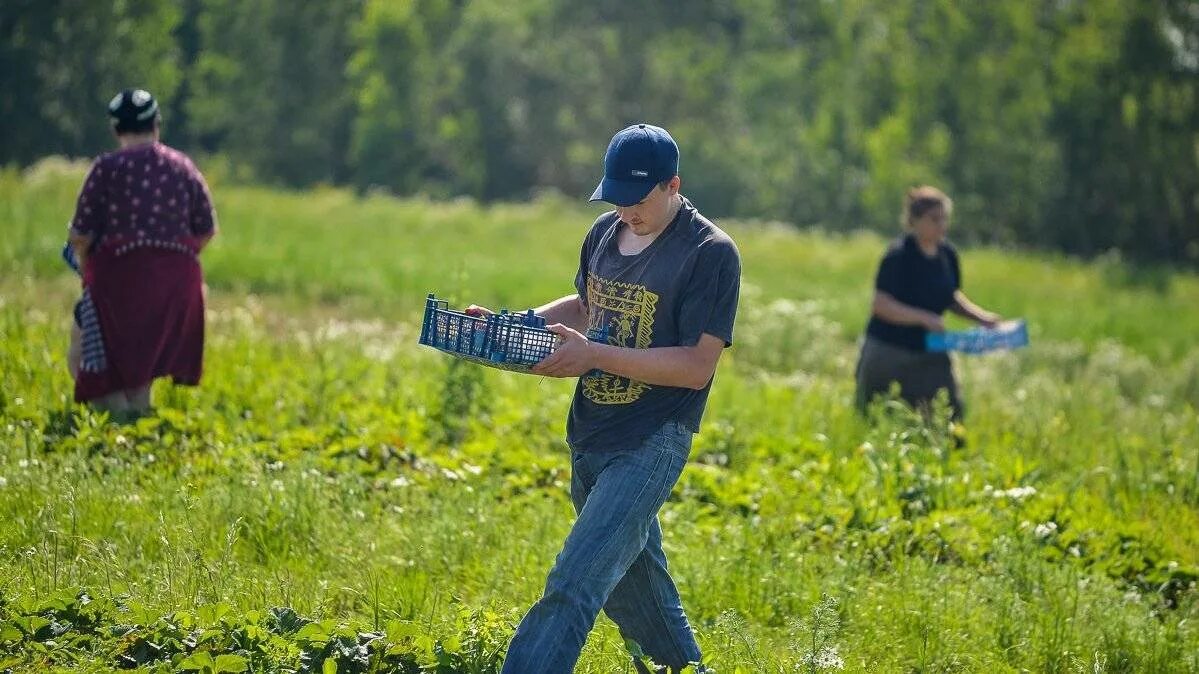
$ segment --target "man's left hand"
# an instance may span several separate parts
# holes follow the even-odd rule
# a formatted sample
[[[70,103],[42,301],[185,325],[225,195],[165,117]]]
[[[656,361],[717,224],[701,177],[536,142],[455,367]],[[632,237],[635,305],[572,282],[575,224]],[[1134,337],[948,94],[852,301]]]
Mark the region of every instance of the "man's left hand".
[[[532,368],[531,373],[555,377],[578,377],[594,368],[595,351],[596,345],[589,341],[585,335],[567,326],[560,324],[547,325],[546,329],[558,335],[559,343],[555,350]]]

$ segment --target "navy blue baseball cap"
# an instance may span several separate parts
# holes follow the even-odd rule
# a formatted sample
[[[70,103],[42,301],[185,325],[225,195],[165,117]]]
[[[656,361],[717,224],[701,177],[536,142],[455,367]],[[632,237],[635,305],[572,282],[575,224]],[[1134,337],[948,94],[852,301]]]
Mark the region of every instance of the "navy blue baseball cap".
[[[624,129],[613,136],[604,157],[604,176],[592,195],[589,201],[604,201],[620,207],[631,206],[643,200],[654,186],[678,174],[679,152],[677,144],[665,129],[647,124],[635,124]]]

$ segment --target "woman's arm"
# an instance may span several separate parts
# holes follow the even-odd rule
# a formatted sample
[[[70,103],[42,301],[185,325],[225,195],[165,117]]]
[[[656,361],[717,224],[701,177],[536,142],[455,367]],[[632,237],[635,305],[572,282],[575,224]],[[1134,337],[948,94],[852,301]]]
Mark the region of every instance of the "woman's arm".
[[[192,209],[190,215],[189,226],[191,233],[195,238],[197,248],[196,252],[200,253],[210,242],[219,230],[219,223],[209,187],[201,172],[188,159],[187,164],[190,171],[190,189],[192,196]]]
[[[887,322],[898,325],[923,327],[931,332],[944,332],[945,328],[943,320],[940,316],[929,311],[900,302],[888,293],[876,289],[872,302],[872,314]]]
[[[81,274],[83,273],[90,248],[104,229],[108,212],[107,192],[101,167],[101,160],[97,159],[92,165],[78,197],[74,215],[68,225],[68,242],[72,249]]]
[[[196,252],[199,253],[203,251],[219,231],[219,227],[214,217],[211,230],[197,237],[197,248]]]
[[[1001,316],[995,313],[984,309],[975,304],[967,297],[963,291],[957,290],[954,294],[954,302],[950,306],[950,310],[959,315],[976,322],[986,327],[993,327],[1001,321]]]
[[[72,230],[68,234],[68,242],[72,248],[81,273],[85,266],[88,252],[95,238],[94,234],[82,234]]]

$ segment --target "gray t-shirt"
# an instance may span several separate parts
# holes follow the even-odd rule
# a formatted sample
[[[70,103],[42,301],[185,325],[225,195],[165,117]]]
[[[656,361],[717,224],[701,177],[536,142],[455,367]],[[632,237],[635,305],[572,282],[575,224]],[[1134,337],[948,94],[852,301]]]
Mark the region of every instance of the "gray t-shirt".
[[[588,337],[613,345],[632,348],[694,346],[705,332],[724,340],[726,347],[731,345],[740,284],[740,257],[733,240],[685,200],[676,217],[650,245],[636,255],[621,255],[617,243],[619,230],[626,226],[613,211],[599,216],[583,243],[575,285],[588,310]],[[595,369],[579,378],[568,419],[567,441],[577,451],[612,451],[636,448],[666,422],[675,421],[694,432],[698,430],[712,381],[701,390],[648,384]]]

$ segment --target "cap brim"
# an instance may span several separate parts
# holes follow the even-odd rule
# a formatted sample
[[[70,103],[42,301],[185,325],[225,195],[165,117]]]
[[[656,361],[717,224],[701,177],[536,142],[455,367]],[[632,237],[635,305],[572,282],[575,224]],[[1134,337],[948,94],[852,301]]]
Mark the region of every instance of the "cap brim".
[[[603,178],[591,196],[590,201],[603,201],[617,206],[624,207],[635,205],[644,199],[654,187],[656,183],[635,181],[621,181],[608,178]]]

